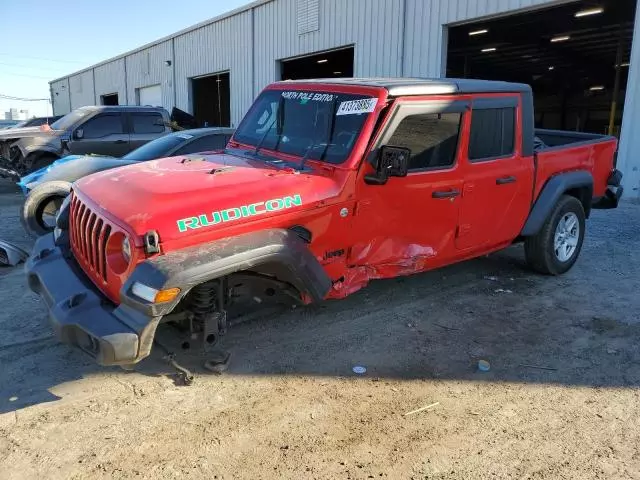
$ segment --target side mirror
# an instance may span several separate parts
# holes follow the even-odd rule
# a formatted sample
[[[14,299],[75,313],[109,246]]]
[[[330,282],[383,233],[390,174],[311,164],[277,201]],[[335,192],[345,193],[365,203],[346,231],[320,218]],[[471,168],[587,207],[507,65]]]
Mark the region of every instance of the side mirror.
[[[79,128],[75,130],[73,134],[73,138],[76,140],[81,140],[84,136],[84,134],[83,129]]]
[[[377,161],[377,165],[375,174],[366,175],[364,179],[367,184],[374,185],[382,185],[386,183],[389,177],[405,177],[408,172],[409,161],[411,154],[411,150],[407,148],[403,147],[390,146],[384,145],[380,149]]]

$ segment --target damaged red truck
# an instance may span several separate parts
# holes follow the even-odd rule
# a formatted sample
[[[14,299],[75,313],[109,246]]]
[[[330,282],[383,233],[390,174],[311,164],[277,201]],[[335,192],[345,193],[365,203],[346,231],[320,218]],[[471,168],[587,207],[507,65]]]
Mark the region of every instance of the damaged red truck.
[[[621,175],[614,167],[616,138],[575,132],[535,130],[532,93],[528,85],[499,82],[447,79],[341,79],[279,82],[268,86],[257,98],[224,151],[167,158],[94,174],[77,182],[58,217],[56,232],[39,238],[26,268],[30,287],[46,300],[54,328],[61,340],[79,346],[103,365],[132,365],[149,355],[158,323],[178,322],[207,347],[226,331],[227,318],[245,305],[285,299],[305,304],[350,295],[374,279],[413,274],[496,251],[523,241],[526,258],[534,271],[559,275],[572,267],[581,250],[587,218],[592,208],[615,208],[622,194]]]

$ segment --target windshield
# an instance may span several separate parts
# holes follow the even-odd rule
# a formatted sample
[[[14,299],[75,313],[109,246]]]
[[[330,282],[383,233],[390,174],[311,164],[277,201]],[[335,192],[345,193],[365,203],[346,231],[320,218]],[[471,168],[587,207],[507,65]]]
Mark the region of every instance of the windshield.
[[[167,156],[169,152],[179,145],[184,143],[193,138],[193,135],[186,133],[175,133],[155,139],[132,151],[123,157],[124,160],[137,161],[145,161],[162,157]]]
[[[321,160],[335,164],[342,163],[350,154],[368,116],[375,108],[377,99],[370,96],[310,91],[291,91],[267,90],[260,95],[234,134],[234,140],[244,144],[315,160]]]
[[[50,125],[51,129],[56,130],[66,130],[74,125],[78,121],[92,112],[92,110],[82,109],[77,109],[67,114],[55,122]]]

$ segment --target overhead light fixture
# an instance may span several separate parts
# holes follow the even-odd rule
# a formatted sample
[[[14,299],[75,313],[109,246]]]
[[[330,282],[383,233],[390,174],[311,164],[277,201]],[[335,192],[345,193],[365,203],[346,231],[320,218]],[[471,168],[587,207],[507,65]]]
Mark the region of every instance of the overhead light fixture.
[[[490,47],[492,48],[486,48],[481,50],[482,53],[496,52],[494,51],[498,50],[494,47]]]
[[[605,87],[601,85],[596,85],[598,86],[594,86],[590,87],[590,91],[602,91],[606,88]]]
[[[469,36],[472,36],[484,34],[488,33],[488,30],[486,29],[480,29],[482,30],[478,30],[469,32]]]
[[[343,73],[340,71],[334,71],[333,74],[335,75],[339,75]]]
[[[628,62],[623,62],[625,63],[621,63],[620,66],[621,67],[629,67],[630,65],[630,63]]]
[[[551,38],[550,42],[554,43],[566,41],[570,39],[570,36],[566,35],[564,36],[559,36]]]
[[[549,71],[553,71],[555,68],[554,66],[549,66],[548,69]]]
[[[317,60],[318,65],[319,64],[326,63],[328,62],[328,59],[319,59],[321,60]]]
[[[594,15],[602,14],[605,10],[601,7],[598,7],[594,8],[578,11],[575,15],[576,18],[584,17]]]

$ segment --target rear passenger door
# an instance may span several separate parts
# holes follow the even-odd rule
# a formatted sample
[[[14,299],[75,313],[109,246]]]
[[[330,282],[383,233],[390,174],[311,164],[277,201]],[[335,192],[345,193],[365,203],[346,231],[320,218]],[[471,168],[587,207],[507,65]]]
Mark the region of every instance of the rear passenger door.
[[[459,223],[459,228],[456,238],[457,249],[485,249],[511,242],[519,233],[530,206],[532,191],[533,165],[532,158],[522,158],[522,114],[519,101],[520,95],[486,96],[475,98],[472,104],[471,121]]]
[[[80,125],[73,131],[68,147],[72,154],[96,154],[120,157],[129,152],[129,135],[126,128],[125,121],[125,117],[119,112],[110,112],[108,113],[101,113],[96,115]]]
[[[167,133],[168,133],[162,114],[158,112],[129,112],[130,136],[130,149],[132,150]]]

